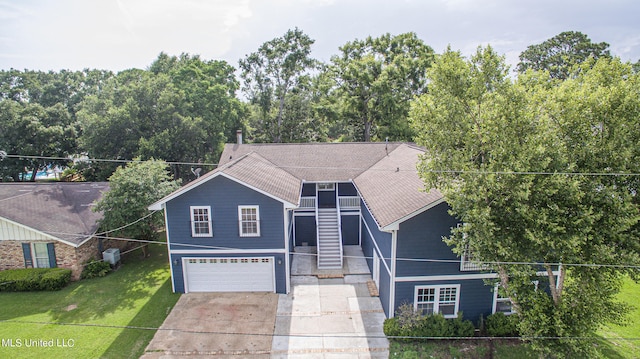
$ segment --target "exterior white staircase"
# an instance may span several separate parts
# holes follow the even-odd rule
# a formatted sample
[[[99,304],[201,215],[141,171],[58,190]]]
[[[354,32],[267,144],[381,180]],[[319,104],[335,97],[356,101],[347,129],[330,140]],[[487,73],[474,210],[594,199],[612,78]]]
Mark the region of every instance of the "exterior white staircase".
[[[317,247],[318,261],[317,265],[318,269],[341,269],[343,265],[342,246],[342,242],[341,238],[339,212],[337,208],[318,208],[316,212],[317,234]]]

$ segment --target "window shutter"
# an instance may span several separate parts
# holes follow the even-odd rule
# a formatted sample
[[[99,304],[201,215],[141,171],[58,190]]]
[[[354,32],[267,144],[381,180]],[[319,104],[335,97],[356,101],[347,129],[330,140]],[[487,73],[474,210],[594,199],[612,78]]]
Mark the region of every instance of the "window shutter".
[[[23,254],[24,258],[25,268],[33,268],[33,264],[31,252],[31,247],[29,243],[22,243]]]
[[[47,243],[47,249],[49,261],[49,267],[52,268],[56,268],[57,266],[55,252],[54,243]]]

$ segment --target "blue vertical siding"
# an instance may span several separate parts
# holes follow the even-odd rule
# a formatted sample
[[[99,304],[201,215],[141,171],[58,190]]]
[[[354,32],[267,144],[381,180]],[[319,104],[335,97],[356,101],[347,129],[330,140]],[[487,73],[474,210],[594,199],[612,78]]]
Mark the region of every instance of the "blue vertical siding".
[[[304,183],[302,186],[302,190],[301,195],[304,196],[311,196],[315,197],[316,195],[316,184],[314,183]]]
[[[400,224],[398,235],[396,277],[454,274],[460,273],[459,257],[452,252],[451,248],[444,243],[443,238],[449,235],[451,228],[456,226],[458,221],[448,214],[449,207],[446,203],[442,203]],[[449,263],[435,262],[404,261],[401,258],[414,259],[424,259],[455,260]]]
[[[448,213],[449,207],[445,202],[401,223],[398,231],[396,273],[396,278],[408,277],[451,276],[449,280],[438,281],[420,280],[409,282],[396,282],[395,291],[395,309],[405,303],[414,303],[415,286],[423,285],[460,284],[459,310],[465,318],[477,322],[480,316],[491,314],[493,299],[492,286],[486,285],[484,279],[466,279],[455,276],[479,273],[478,271],[460,271],[460,259],[442,239],[450,235],[451,228],[455,227],[459,222]],[[429,261],[430,259],[439,260],[451,260],[447,262]]]
[[[219,257],[274,257],[276,261],[275,268],[276,289],[277,293],[286,293],[286,271],[284,258],[285,254],[276,252],[285,250],[284,206],[281,202],[222,176],[218,176],[167,202],[165,208],[170,241],[170,251],[181,250],[190,252],[180,253],[171,253],[173,286],[176,292],[184,292],[184,282],[182,257],[212,258]],[[260,237],[240,237],[239,228],[238,207],[242,205],[259,206],[260,220]],[[213,237],[192,237],[191,228],[190,206],[210,206],[212,223]],[[251,249],[261,249],[262,253],[251,253]],[[268,250],[275,250],[271,254]]]
[[[359,215],[341,215],[341,227],[342,241],[343,245],[359,245],[360,216]]]
[[[171,249],[193,249],[193,247],[179,245],[183,243],[191,245],[246,249],[263,249],[284,248],[284,219],[283,204],[278,201],[224,177],[219,176],[197,187],[166,203],[167,216]],[[238,222],[238,205],[259,205],[260,219],[260,237],[240,237]],[[213,237],[191,237],[190,206],[211,206]]]
[[[317,236],[316,227],[315,216],[295,216],[295,246],[301,246],[305,243],[309,246],[317,246]]]
[[[463,318],[473,321],[477,326],[480,316],[486,317],[491,314],[493,302],[493,295],[492,286],[485,284],[484,279],[471,279],[467,280],[426,281],[410,282],[396,282],[396,309],[401,305],[407,303],[413,305],[414,301],[415,287],[419,286],[460,284],[459,303],[459,312],[462,312]]]
[[[353,183],[349,182],[344,182],[346,183],[338,183],[338,195],[341,196],[357,196],[359,195]]]

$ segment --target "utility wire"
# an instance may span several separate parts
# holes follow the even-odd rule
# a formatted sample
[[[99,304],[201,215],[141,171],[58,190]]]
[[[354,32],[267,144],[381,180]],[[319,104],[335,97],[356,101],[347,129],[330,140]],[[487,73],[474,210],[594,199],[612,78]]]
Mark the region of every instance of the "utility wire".
[[[593,337],[571,336],[542,336],[508,337],[448,337],[426,336],[397,336],[375,335],[333,334],[282,334],[226,332],[218,331],[196,330],[176,328],[150,327],[143,326],[115,325],[91,323],[48,322],[46,321],[30,321],[8,319],[0,321],[4,323],[69,326],[123,329],[165,331],[172,331],[190,334],[203,334],[238,335],[268,337],[309,338],[325,338],[329,337],[336,338],[371,339],[403,339],[426,340],[492,340],[509,339],[532,340],[561,340],[565,339],[580,340],[620,340],[635,341],[640,340],[640,337]]]
[[[501,265],[519,265],[542,266],[548,265],[553,266],[576,267],[604,268],[635,269],[640,270],[640,265],[624,264],[608,264],[586,263],[535,262],[517,261],[470,261],[470,263],[477,265]],[[207,249],[233,251],[243,250],[245,249],[234,247],[227,247],[186,243],[171,243],[175,246],[203,249]],[[398,257],[396,261],[436,263],[460,263],[460,259],[445,259],[423,258],[410,258]],[[99,235],[93,237],[104,239],[127,241],[141,243],[167,245],[167,242],[137,239]],[[317,254],[312,253],[290,252],[289,255],[308,256],[317,256]],[[373,256],[351,256],[343,255],[343,258],[358,258],[373,259]],[[43,233],[49,234],[68,235],[72,236],[77,234],[47,231]],[[391,260],[391,257],[377,257],[383,260]]]
[[[424,170],[428,173],[455,174],[469,174],[486,175],[490,174],[501,175],[540,175],[581,176],[591,177],[598,176],[612,177],[621,176],[626,176],[635,177],[640,176],[640,173],[634,172],[559,172],[537,171],[490,171],[468,170]],[[371,168],[349,167],[306,166],[283,166],[273,165],[272,168],[289,169],[298,169],[302,170],[306,169],[327,170],[346,170],[365,171],[363,170],[390,172],[416,172],[416,169],[409,169],[391,168]],[[60,160],[73,161],[74,159],[63,157],[37,156],[33,155],[8,154],[4,157],[13,158],[42,159]],[[144,162],[144,160],[110,159],[102,159],[90,158],[88,159],[81,159],[78,161],[97,162],[134,163]],[[202,163],[174,161],[163,161],[168,164],[202,166],[210,166],[214,167],[220,165],[217,163]]]
[[[12,158],[35,159],[62,160],[65,161],[92,162],[103,162],[126,163],[136,163],[145,162],[145,160],[138,160],[116,159],[103,159],[91,158],[83,159],[85,158],[76,159],[65,157],[39,156],[31,155],[7,154],[3,157]],[[168,164],[190,165],[205,166],[216,166],[219,164],[209,163],[183,162],[176,161],[162,161]]]

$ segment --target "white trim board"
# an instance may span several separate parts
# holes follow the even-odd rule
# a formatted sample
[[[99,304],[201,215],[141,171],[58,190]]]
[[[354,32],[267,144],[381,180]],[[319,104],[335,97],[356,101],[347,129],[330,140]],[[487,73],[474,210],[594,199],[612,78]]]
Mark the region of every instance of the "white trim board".
[[[275,254],[273,253],[281,254],[285,254],[287,253],[286,249],[232,249],[224,250],[206,249],[200,250],[196,249],[180,250],[177,249],[173,250],[170,249],[170,254],[190,254],[194,255],[203,254]],[[180,244],[172,243],[175,245],[179,245]]]
[[[498,273],[479,273],[477,274],[461,274],[445,275],[423,276],[418,276],[396,277],[395,280],[397,282],[412,282],[435,281],[458,280],[490,279],[498,278]],[[546,276],[547,272],[540,271],[535,274],[541,276]],[[553,274],[557,276],[559,273],[559,271],[553,271]]]

